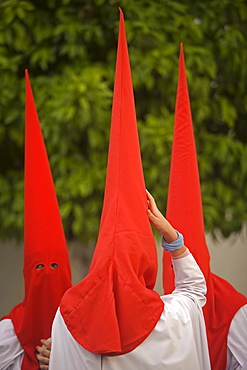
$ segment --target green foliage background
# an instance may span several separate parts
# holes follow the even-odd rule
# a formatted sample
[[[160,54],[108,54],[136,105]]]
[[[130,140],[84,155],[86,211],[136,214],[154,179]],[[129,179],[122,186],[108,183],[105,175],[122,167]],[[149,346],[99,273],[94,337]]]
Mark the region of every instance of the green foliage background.
[[[239,231],[247,217],[246,203],[247,193],[247,126],[246,121],[247,99],[246,91],[247,79],[247,4],[245,0],[178,1],[174,0],[91,0],[0,0],[0,238],[23,238],[23,152],[25,91],[24,82],[24,69],[28,68],[58,196],[65,231],[68,239],[78,239],[86,243],[96,240],[102,205],[106,168],[119,15],[118,6],[123,8],[129,48],[146,185],[156,198],[161,210],[165,213],[169,172],[178,66],[179,44],[183,41],[201,180],[205,224],[208,232],[219,228],[225,237],[234,231]]]

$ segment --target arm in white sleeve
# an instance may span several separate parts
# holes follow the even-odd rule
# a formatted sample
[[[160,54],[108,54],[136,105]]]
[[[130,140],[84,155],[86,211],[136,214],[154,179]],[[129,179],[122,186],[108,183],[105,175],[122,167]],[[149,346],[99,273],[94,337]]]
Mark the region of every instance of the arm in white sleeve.
[[[247,369],[247,305],[243,305],[237,312],[233,318],[230,327],[228,335],[228,341],[227,345],[228,347],[227,370],[232,369],[234,363],[234,369],[244,370]]]
[[[175,274],[175,289],[173,294],[179,293],[187,296],[198,303],[201,308],[206,304],[206,299],[205,295],[207,290],[206,285],[205,279],[203,274],[191,253],[187,250],[187,251],[177,258],[172,258],[173,266]]]
[[[0,322],[0,370],[5,370],[10,369],[17,370],[21,369],[21,365],[24,353],[24,351],[20,344],[20,343],[15,333],[13,325],[11,319],[5,319]]]

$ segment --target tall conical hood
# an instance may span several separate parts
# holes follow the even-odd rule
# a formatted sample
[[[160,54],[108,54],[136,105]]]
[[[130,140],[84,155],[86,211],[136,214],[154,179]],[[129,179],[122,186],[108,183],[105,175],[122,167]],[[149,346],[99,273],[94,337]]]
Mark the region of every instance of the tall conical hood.
[[[28,73],[26,70],[26,118],[25,141],[25,183],[24,200],[25,204],[24,213],[24,254],[25,260],[36,253],[40,254],[44,254],[44,246],[49,246],[48,251],[57,254],[64,254],[68,257],[68,253],[56,195],[51,172],[37,113],[30,83]]]
[[[183,50],[183,45],[181,44],[180,48],[179,71],[175,113],[174,135],[173,140],[172,153],[169,182],[167,208],[166,216],[173,226],[179,230],[184,236],[185,240],[185,244],[189,246],[193,245],[193,254],[196,260],[200,262],[200,267],[205,276],[208,276],[210,258],[204,235],[204,226],[200,186],[198,168],[191,113],[189,96],[187,84]],[[164,253],[164,259],[165,265],[164,272],[164,287],[165,293],[170,293],[174,288],[174,276],[171,261],[170,254]]]
[[[137,128],[131,75],[125,31],[123,14],[120,9],[120,21],[117,56],[109,149],[105,195],[98,240],[88,276],[77,285],[67,292],[61,303],[61,312],[68,328],[76,340],[85,348],[91,352],[108,355],[117,355],[131,351],[145,339],[153,329],[158,321],[163,310],[163,304],[157,293],[153,291],[156,279],[157,269],[157,259],[155,243],[147,213],[147,202],[141,160]]]
[[[13,322],[16,334],[25,352],[22,369],[38,369],[38,364],[35,354],[35,347],[40,343],[40,339],[50,337],[52,321],[61,299],[66,290],[71,286],[71,275],[69,257],[54,186],[41,130],[27,71],[26,72],[26,110],[25,145],[24,210],[24,263],[25,297],[23,302],[12,309],[10,316]]]
[[[207,285],[207,303],[204,310],[212,369],[218,370],[225,369],[226,363],[226,357],[227,335],[230,323],[232,318],[238,309],[246,302],[246,298],[235,290],[229,283],[210,272],[210,258],[205,238],[202,204],[197,159],[189,97],[186,76],[183,48],[182,43],[180,47],[179,72],[175,114],[175,122],[169,185],[168,193],[167,212],[167,219],[184,235],[185,243],[193,254],[203,273],[206,279]],[[174,281],[173,271],[169,254],[165,252],[163,262],[163,280],[165,293],[170,293],[174,287],[173,281]],[[230,295],[234,301],[229,301]]]

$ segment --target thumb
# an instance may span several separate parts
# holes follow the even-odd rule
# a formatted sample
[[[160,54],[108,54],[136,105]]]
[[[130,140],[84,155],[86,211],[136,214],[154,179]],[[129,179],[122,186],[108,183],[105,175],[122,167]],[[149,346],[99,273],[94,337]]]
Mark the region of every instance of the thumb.
[[[147,210],[147,211],[149,219],[151,220],[155,219],[155,215],[152,213],[150,209]]]

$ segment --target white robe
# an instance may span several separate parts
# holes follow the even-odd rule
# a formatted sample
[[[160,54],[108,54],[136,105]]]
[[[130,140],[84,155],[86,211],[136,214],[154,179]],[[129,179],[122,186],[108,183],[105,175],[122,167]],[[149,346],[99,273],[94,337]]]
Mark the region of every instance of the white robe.
[[[233,319],[231,323],[228,335],[227,363],[226,370],[247,370],[247,305],[244,305],[238,310]]]
[[[0,322],[0,370],[21,370],[21,367],[24,354],[24,351],[15,333],[12,321],[11,319],[5,319]],[[41,361],[40,364],[44,364]],[[46,339],[49,340],[51,339]]]
[[[23,348],[22,348],[18,339],[15,333],[12,321],[9,319],[5,319],[0,322],[0,370],[20,370],[23,358],[24,352]]]
[[[124,355],[109,357],[92,353],[84,349],[72,336],[68,330],[58,309],[53,325],[52,334],[52,346],[49,370],[66,370],[70,369],[77,370],[118,370],[120,369],[127,370],[131,369],[136,370],[162,370],[166,369],[171,370],[210,370],[210,365],[204,320],[201,307],[205,304],[205,300],[206,287],[204,278],[200,269],[191,254],[179,259],[173,260],[173,264],[175,272],[175,282],[176,288],[172,294],[161,297],[165,304],[164,310],[156,326],[150,335],[136,348],[131,352]]]

